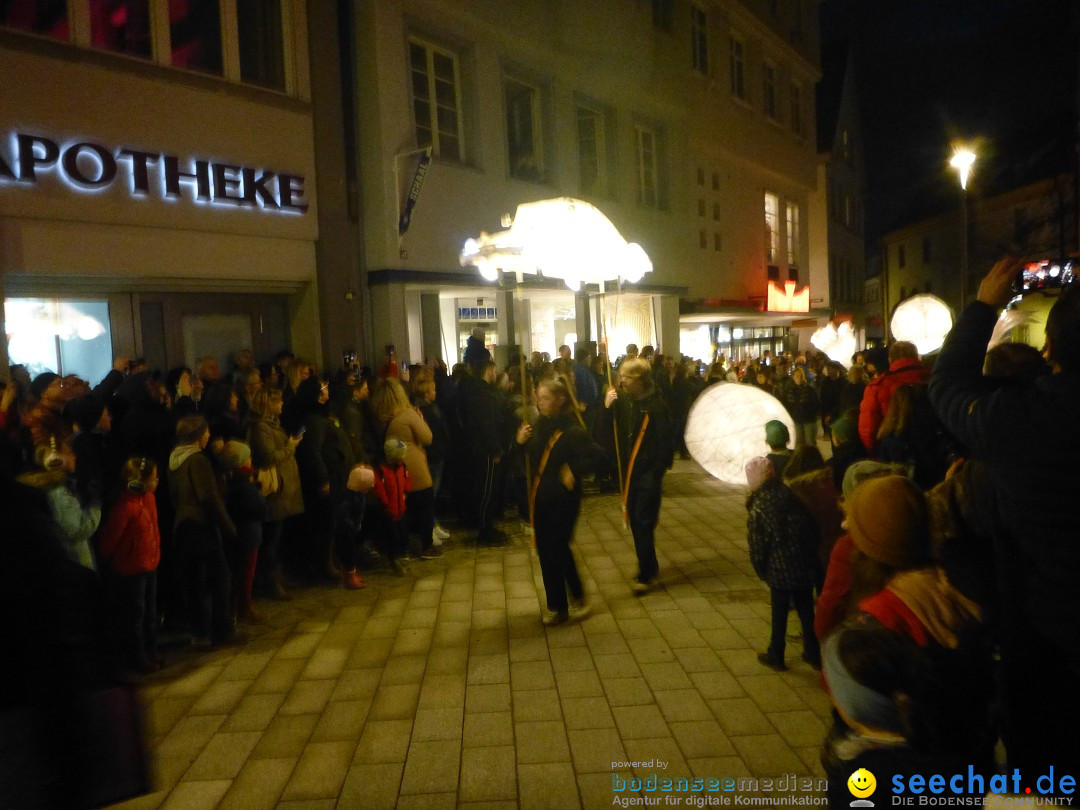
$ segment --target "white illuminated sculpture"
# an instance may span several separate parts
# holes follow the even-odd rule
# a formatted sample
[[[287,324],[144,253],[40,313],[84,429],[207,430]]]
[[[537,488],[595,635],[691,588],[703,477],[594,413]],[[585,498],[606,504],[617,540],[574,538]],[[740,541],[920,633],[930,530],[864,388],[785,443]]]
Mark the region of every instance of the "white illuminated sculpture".
[[[840,363],[846,368],[850,368],[852,364],[852,357],[856,350],[856,340],[851,322],[843,321],[838,326],[831,322],[815,331],[811,338],[811,344],[826,354],[830,359]]]
[[[912,342],[920,354],[926,354],[936,351],[943,345],[945,337],[952,328],[953,320],[951,311],[947,304],[939,298],[930,294],[920,294],[907,299],[895,309],[890,325],[893,336],[896,340]]]
[[[486,280],[495,281],[499,271],[516,274],[519,281],[524,273],[562,279],[568,288],[577,292],[582,283],[597,283],[618,278],[631,283],[637,282],[653,269],[645,250],[635,243],[628,243],[605,215],[591,204],[571,198],[558,198],[519,205],[509,229],[492,234],[482,232],[479,237],[466,240],[459,260],[462,266],[475,266]]]
[[[794,436],[795,426],[785,407],[775,398],[762,390],[746,384],[725,382],[712,385],[699,395],[690,411],[684,436],[686,446],[693,458],[708,472],[719,480],[733,484],[746,484],[745,465],[752,458],[765,455],[770,451],[765,441],[765,424],[772,420],[779,420],[787,426],[790,435]]]

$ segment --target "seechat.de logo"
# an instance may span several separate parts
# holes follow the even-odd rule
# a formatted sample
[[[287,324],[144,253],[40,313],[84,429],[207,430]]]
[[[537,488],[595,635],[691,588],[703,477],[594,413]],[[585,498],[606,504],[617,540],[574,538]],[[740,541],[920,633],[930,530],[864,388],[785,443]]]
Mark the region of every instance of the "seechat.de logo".
[[[847,782],[849,791],[856,799],[849,804],[850,807],[874,807],[874,803],[867,799],[875,792],[877,784],[875,776],[865,768],[860,768],[851,774]]]

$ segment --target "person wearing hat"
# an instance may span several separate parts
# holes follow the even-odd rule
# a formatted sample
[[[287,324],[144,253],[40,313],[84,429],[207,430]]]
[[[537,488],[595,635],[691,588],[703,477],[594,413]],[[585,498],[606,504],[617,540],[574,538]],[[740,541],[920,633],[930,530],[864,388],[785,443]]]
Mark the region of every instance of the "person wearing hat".
[[[832,455],[827,463],[832,471],[834,483],[839,492],[842,488],[845,475],[851,465],[867,457],[866,449],[859,438],[856,421],[852,416],[845,414],[830,424],[830,439],[832,446]]]
[[[777,479],[782,478],[784,471],[792,453],[791,449],[787,446],[790,441],[790,433],[787,427],[781,420],[771,420],[765,424],[765,439],[770,451],[766,457],[772,462]]]
[[[188,416],[179,420],[176,427],[176,446],[169,457],[168,482],[175,510],[173,529],[174,545],[187,594],[191,632],[213,644],[229,643],[236,638],[230,601],[230,574],[223,543],[236,541],[237,531],[224,502],[211,459],[204,451],[210,440],[210,429],[202,416]]]
[[[461,359],[477,372],[484,364],[492,361],[491,351],[485,346],[486,334],[483,327],[477,326],[472,329],[470,337],[466,340],[466,347]]]
[[[232,576],[233,599],[238,620],[257,623],[263,618],[253,608],[252,595],[259,551],[263,538],[263,526],[270,518],[269,505],[256,486],[251,450],[248,444],[236,439],[229,439],[216,456],[220,465],[225,471],[225,499],[228,512],[236,527],[237,533],[236,542],[229,545],[227,556]]]

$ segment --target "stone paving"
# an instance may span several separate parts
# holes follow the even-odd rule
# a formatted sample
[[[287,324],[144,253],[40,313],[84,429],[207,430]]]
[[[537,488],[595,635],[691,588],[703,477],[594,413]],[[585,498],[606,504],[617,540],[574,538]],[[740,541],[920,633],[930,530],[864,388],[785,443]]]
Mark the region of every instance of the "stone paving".
[[[713,481],[693,461],[678,461],[667,477],[657,544],[662,586],[639,598],[628,587],[637,565],[630,534],[622,528],[618,497],[593,495],[585,500],[574,545],[594,613],[579,622],[546,629],[540,621],[543,596],[539,567],[523,532],[504,548],[466,546],[456,531],[439,560],[415,563],[404,580],[376,570],[362,592],[327,587],[299,590],[292,602],[261,605],[269,619],[244,647],[186,655],[147,683],[143,691],[157,793],[120,805],[126,808],[548,808],[610,808],[615,798],[664,794],[612,791],[618,780],[660,778],[821,777],[818,751],[829,720],[829,705],[814,671],[800,661],[801,642],[788,639],[788,672],[774,673],[755,660],[769,636],[769,593],[750,568],[745,537],[745,489]],[[687,791],[672,795],[666,806],[703,806]],[[750,792],[766,800],[779,794]]]

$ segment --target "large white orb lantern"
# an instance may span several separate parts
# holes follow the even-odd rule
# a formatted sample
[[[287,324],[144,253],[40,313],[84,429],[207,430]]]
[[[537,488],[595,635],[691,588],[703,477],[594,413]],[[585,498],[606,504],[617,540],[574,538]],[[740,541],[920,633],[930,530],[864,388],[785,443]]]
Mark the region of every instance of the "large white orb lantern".
[[[932,294],[920,294],[907,299],[895,309],[890,325],[894,339],[913,343],[920,354],[927,354],[940,349],[953,324],[952,312],[944,301]]]
[[[684,436],[686,445],[692,457],[708,472],[719,480],[733,484],[746,484],[745,465],[752,458],[765,455],[770,451],[765,440],[765,424],[772,420],[779,420],[787,426],[791,437],[795,435],[795,426],[785,407],[774,396],[747,384],[723,382],[709,387],[699,395],[690,411]]]

